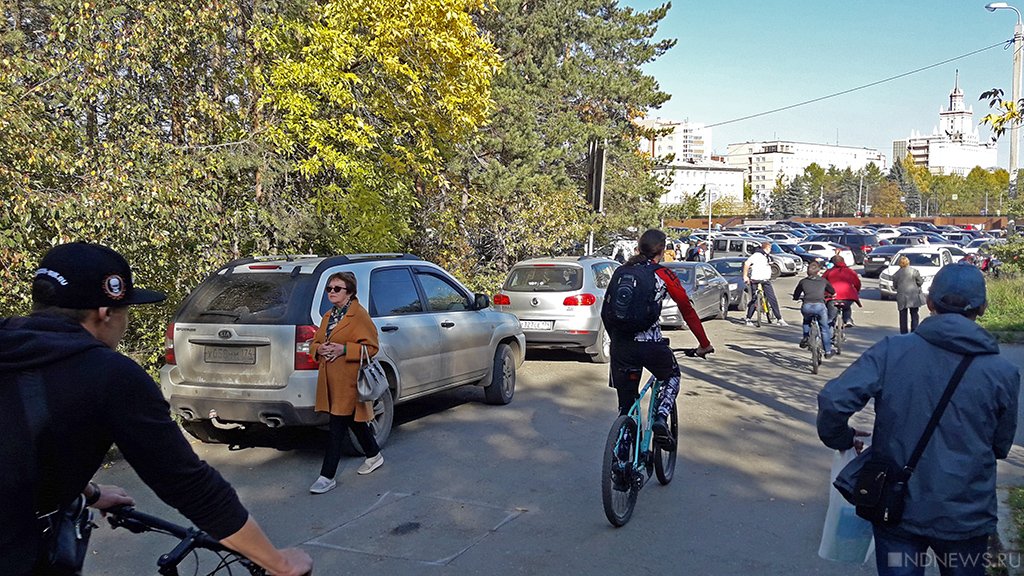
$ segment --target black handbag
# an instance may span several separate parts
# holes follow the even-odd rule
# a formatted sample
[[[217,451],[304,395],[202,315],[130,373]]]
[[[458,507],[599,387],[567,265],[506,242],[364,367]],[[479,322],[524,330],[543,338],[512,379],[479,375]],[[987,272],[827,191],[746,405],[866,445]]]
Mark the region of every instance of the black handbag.
[[[87,555],[88,543],[92,529],[96,527],[92,520],[92,512],[86,504],[84,495],[80,495],[71,502],[55,509],[47,507],[51,512],[38,514],[37,521],[40,531],[39,550],[33,574],[48,576],[80,576]],[[47,409],[45,388],[39,374],[33,370],[20,374],[19,384],[22,401],[34,442],[28,448],[39,467],[34,482],[37,505],[48,500],[56,491],[56,484],[59,471],[56,464],[58,460],[56,446],[50,426],[50,415]]]
[[[77,576],[81,574],[88,548],[88,543],[92,530],[96,526],[92,521],[92,511],[85,505],[85,497],[80,495],[75,501],[65,507],[39,518],[41,524],[43,540],[43,548],[39,559],[42,564],[41,570],[48,576]]]
[[[857,515],[871,522],[894,527],[902,520],[906,500],[907,484],[940,419],[965,372],[975,356],[967,355],[962,360],[955,371],[912,454],[906,465],[901,467],[893,461],[882,456],[875,456],[866,461],[856,476],[853,493],[848,495],[848,500],[855,505]]]

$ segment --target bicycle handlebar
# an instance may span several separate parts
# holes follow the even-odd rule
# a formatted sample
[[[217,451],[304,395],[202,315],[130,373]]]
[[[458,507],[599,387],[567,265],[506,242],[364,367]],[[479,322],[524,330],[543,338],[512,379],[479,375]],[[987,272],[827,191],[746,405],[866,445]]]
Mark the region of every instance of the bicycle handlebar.
[[[112,528],[124,528],[134,533],[155,532],[167,533],[181,540],[171,552],[160,556],[157,563],[162,574],[168,569],[172,570],[189,554],[196,549],[209,550],[219,554],[228,554],[234,557],[253,574],[267,574],[264,570],[240,554],[222,545],[219,541],[197,528],[187,528],[154,516],[137,511],[131,505],[113,507],[104,511]]]

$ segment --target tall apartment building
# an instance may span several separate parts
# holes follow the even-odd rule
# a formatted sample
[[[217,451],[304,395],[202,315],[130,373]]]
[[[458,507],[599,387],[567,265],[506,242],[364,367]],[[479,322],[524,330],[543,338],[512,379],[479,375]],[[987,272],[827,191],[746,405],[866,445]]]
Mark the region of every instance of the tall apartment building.
[[[926,166],[932,174],[956,174],[965,175],[978,166],[988,169],[997,166],[997,149],[994,143],[981,143],[978,129],[973,122],[973,108],[965,107],[963,93],[959,86],[957,70],[954,87],[949,96],[949,107],[939,111],[939,126],[934,128],[931,135],[924,136],[913,130],[909,138],[893,141],[893,157],[902,160],[909,154],[912,158],[915,165]]]
[[[826,169],[833,166],[841,170],[848,168],[855,171],[865,168],[869,164],[873,163],[881,170],[886,170],[886,160],[884,155],[873,149],[865,148],[775,140],[729,144],[726,157],[729,167],[742,169],[745,173],[745,180],[752,188],[755,201],[763,202],[775,187],[777,178],[781,177],[786,184],[803,173],[806,167],[814,163]]]
[[[711,129],[700,123],[692,123],[687,120],[679,122],[656,118],[654,119],[644,119],[638,122],[642,127],[660,130],[668,130],[667,134],[660,135],[652,139],[641,139],[640,148],[656,158],[664,158],[670,155],[675,155],[671,162],[677,164],[689,162],[709,161],[712,150]]]

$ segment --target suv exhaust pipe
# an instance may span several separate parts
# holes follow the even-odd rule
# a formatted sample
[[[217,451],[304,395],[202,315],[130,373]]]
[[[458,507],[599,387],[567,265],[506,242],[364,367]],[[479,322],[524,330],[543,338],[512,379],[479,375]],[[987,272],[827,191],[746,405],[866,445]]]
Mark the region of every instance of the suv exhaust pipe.
[[[273,429],[275,428],[279,428],[284,426],[284,422],[282,417],[278,415],[274,414],[260,414],[259,417],[260,422],[264,424],[268,427]]]

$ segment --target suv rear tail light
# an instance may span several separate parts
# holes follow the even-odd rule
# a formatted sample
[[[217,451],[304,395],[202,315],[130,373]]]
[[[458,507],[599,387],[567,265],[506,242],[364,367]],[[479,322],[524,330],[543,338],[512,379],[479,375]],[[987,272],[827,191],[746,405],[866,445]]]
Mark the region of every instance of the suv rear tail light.
[[[564,299],[563,305],[568,306],[590,306],[596,303],[596,296],[589,293],[585,293],[579,295],[569,296]]]
[[[862,251],[865,253],[870,253],[873,247],[870,245],[866,244],[862,246]]]
[[[494,295],[493,300],[493,305],[509,305],[511,304],[509,296],[500,293]]]
[[[301,325],[296,327],[294,367],[295,370],[314,370],[318,369],[318,364],[310,354],[310,346],[314,336],[318,327],[311,325]]]
[[[176,360],[174,350],[174,342],[173,338],[174,334],[174,323],[170,323],[167,328],[165,334],[165,352],[164,356],[166,364],[172,365],[176,365]]]

